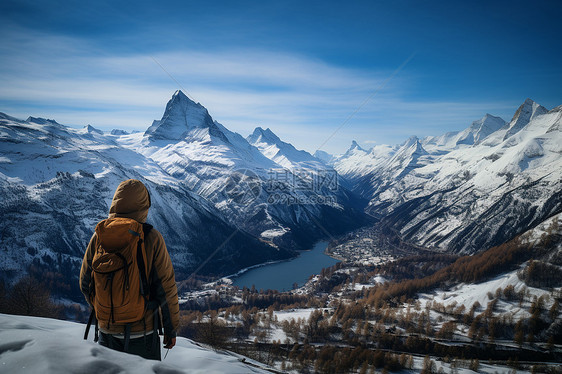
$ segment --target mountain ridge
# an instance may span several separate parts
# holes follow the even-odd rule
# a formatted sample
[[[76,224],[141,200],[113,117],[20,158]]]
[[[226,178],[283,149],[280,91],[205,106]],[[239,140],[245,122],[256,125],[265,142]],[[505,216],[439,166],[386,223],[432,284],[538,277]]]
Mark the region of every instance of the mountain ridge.
[[[549,111],[528,98],[517,110],[509,123],[488,114],[460,132],[424,138],[421,142],[411,138],[401,145],[393,155],[376,158],[365,152],[359,160],[349,157],[349,161],[376,164],[362,173],[350,174],[344,166],[347,160],[341,158],[333,164],[337,171],[352,178],[355,191],[370,200],[366,211],[381,218],[385,226],[397,231],[402,238],[418,245],[437,249],[471,253],[502,242],[562,209],[562,199],[559,192],[560,182],[562,136],[560,132],[561,119],[556,110]],[[474,137],[467,142],[457,142],[468,134]],[[520,207],[513,207],[519,201]]]

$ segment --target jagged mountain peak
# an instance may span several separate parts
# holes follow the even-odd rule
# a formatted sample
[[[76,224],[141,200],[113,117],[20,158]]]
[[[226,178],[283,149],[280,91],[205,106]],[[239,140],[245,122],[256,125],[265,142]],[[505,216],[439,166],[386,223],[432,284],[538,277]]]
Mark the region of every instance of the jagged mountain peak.
[[[284,142],[272,131],[268,128],[256,127],[252,134],[245,138],[247,142],[258,149],[264,156],[283,167],[290,168],[309,166],[313,164],[317,166],[318,160],[308,152],[296,149],[291,143]]]
[[[177,90],[167,104],[163,115],[161,121],[154,121],[152,125],[146,130],[145,135],[152,140],[162,139],[169,140],[180,140],[184,139],[190,129],[197,128],[209,128],[213,126],[213,121],[206,108],[199,103],[197,103],[192,100],[180,90]]]
[[[43,125],[50,124],[55,125],[59,125],[59,123],[54,120],[40,117],[35,117],[29,116],[26,120],[26,122],[30,123],[34,123]]]
[[[83,128],[88,133],[96,133],[102,135],[104,134],[103,131],[100,130],[96,128],[89,124]]]
[[[480,119],[473,122],[470,127],[466,129],[459,134],[457,138],[456,145],[464,144],[469,145],[477,144],[479,143],[488,136],[493,133],[505,126],[506,122],[501,118],[488,113]]]
[[[481,124],[479,123],[484,123],[489,121],[493,121],[499,118],[500,120],[501,118],[502,117],[495,116],[489,113],[486,113],[481,119],[473,122],[473,126],[476,123]]]
[[[504,137],[504,140],[518,132],[524,127],[532,120],[538,116],[544,114],[548,113],[548,109],[537,103],[528,97],[524,102],[524,103],[519,106],[508,126],[507,132]]]
[[[366,154],[367,152],[354,140],[353,139],[350,146],[348,149],[340,158],[346,158],[351,156],[355,154]]]
[[[530,98],[526,98],[523,104],[522,105],[532,106],[536,105],[538,106],[539,104],[535,102],[535,101]]]
[[[409,148],[413,146],[416,146],[421,145],[417,136],[411,136],[402,144],[402,148]]]
[[[402,166],[405,160],[411,160],[407,162],[410,162],[412,160],[416,160],[421,156],[429,154],[424,148],[421,143],[417,136],[411,136],[406,142],[401,145],[392,158],[391,162],[398,160]]]
[[[78,134],[83,135],[90,135],[95,134],[100,135],[104,135],[104,132],[96,128],[89,124],[85,126],[77,131]]]
[[[246,139],[251,143],[255,142],[260,141],[272,144],[277,144],[281,142],[280,138],[268,128],[264,129],[258,126],[254,129],[253,133]]]
[[[181,90],[176,90],[172,95],[171,101],[172,100],[183,100],[193,102],[195,102],[190,98],[180,89]]]
[[[355,151],[359,151],[366,152],[357,142],[356,140],[352,140],[352,141],[350,146],[346,152],[346,154],[349,154]]]
[[[112,129],[110,133],[112,135],[119,136],[123,135],[127,135],[130,133],[126,131],[121,129]]]
[[[196,102],[188,96],[181,90],[176,90],[172,96],[168,103],[172,103],[172,105],[193,105],[204,108],[203,107],[199,102]]]
[[[481,120],[474,121],[471,127],[477,127],[478,129],[487,128],[493,129],[493,131],[495,131],[502,127],[506,122],[500,117],[492,115],[488,113],[487,114],[480,119]],[[497,126],[498,123],[504,124],[502,126],[498,127]]]
[[[520,105],[513,117],[512,122],[528,114],[533,118],[538,115],[548,112],[548,110],[544,107],[528,97],[524,102],[524,103]]]
[[[350,149],[362,149],[359,145],[355,140],[352,140],[351,147]]]

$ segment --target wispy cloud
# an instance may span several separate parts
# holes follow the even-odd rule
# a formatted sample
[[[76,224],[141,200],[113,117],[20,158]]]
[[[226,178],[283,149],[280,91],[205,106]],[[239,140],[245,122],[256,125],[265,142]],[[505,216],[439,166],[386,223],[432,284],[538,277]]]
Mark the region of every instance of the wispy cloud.
[[[391,71],[343,68],[306,56],[253,49],[236,49],[212,51],[189,50],[162,52],[151,54],[109,54],[101,48],[81,39],[38,34],[25,30],[18,30],[0,44],[0,110],[16,116],[37,115],[48,116],[66,124],[81,125],[91,124],[106,130],[116,127],[143,130],[155,119],[160,118],[167,100],[179,86],[166,75],[171,74],[190,96],[207,107],[214,118],[229,128],[246,136],[257,125],[269,127],[284,139],[298,147],[312,151],[336,128],[390,75]],[[440,134],[444,129],[457,130],[489,111],[497,114],[498,107],[514,110],[513,103],[474,103],[422,102],[403,98],[413,74],[406,71],[395,79],[360,110],[354,118],[324,148],[331,152],[342,152],[352,139],[370,139],[378,143],[396,143],[411,135]]]

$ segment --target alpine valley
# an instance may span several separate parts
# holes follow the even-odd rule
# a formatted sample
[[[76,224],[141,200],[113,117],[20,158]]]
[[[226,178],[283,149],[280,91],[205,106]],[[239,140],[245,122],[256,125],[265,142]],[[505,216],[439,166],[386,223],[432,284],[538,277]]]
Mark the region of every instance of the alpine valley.
[[[177,90],[167,104],[163,116],[142,132],[130,134],[121,130],[105,133],[90,126],[77,130],[47,119],[30,117],[23,121],[0,112],[0,268],[5,279],[11,282],[28,272],[44,274],[45,268],[63,278],[64,294],[78,301],[77,277],[84,250],[97,222],[107,216],[113,192],[122,179],[134,178],[143,181],[150,191],[153,203],[148,219],[164,236],[180,281],[194,274],[224,276],[254,265],[291,258],[320,239],[337,237],[340,247],[348,248],[337,255],[344,260],[354,252],[351,243],[372,243],[363,239],[375,232],[383,234],[394,247],[466,254],[479,252],[508,241],[562,212],[562,106],[549,110],[528,99],[519,108],[510,122],[488,114],[463,131],[420,139],[412,137],[400,145],[378,145],[366,151],[355,142],[344,155],[335,156],[319,151],[313,156],[281,140],[269,129],[257,128],[247,139],[215,121],[204,107]]]

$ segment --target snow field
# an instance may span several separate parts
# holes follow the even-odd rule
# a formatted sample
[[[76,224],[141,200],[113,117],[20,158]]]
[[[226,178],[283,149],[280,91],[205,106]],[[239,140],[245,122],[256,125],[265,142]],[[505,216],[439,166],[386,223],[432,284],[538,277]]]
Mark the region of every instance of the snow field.
[[[162,362],[146,360],[137,356],[111,350],[93,342],[93,330],[88,341],[83,340],[85,326],[81,324],[51,319],[0,314],[0,373],[36,373],[49,374],[72,373],[88,374],[109,373],[153,373],[158,374],[209,373],[266,373],[261,364],[235,354],[226,352],[216,352],[200,346],[189,339],[178,337],[176,345]],[[162,348],[162,357],[166,356],[166,350]]]

